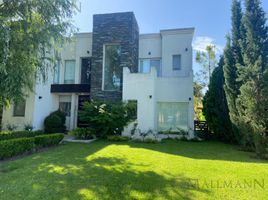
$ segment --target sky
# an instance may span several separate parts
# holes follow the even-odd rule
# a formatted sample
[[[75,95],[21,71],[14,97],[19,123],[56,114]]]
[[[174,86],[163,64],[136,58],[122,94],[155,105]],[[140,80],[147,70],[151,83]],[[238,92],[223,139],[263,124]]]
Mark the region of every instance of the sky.
[[[79,30],[79,32],[92,32],[92,24],[93,14],[120,12],[133,11],[136,17],[139,27],[141,33],[156,33],[163,29],[194,27],[195,31],[193,42],[194,55],[193,58],[193,68],[196,73],[201,68],[195,61],[195,54],[196,50],[203,51],[207,45],[212,44],[216,45],[217,53],[219,55],[221,54],[225,45],[225,37],[228,32],[230,32],[231,24],[230,18],[231,14],[230,7],[231,9],[231,0],[78,0],[81,4],[81,10],[73,18],[75,24]],[[268,11],[268,0],[262,0],[262,7],[266,13],[266,18]]]

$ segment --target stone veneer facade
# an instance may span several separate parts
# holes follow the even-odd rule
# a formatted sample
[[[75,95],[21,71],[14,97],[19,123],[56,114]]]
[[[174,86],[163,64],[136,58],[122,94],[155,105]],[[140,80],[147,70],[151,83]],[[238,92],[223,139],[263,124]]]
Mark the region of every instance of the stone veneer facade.
[[[103,65],[103,48],[105,44],[109,44],[113,43],[120,44],[121,48],[121,62],[120,67],[123,75],[123,67],[128,67],[131,72],[137,72],[138,70],[139,29],[133,12],[123,12],[125,13],[98,14],[93,16],[93,31],[92,54],[91,83],[91,99],[110,100],[122,100],[122,82],[120,91],[102,91]]]

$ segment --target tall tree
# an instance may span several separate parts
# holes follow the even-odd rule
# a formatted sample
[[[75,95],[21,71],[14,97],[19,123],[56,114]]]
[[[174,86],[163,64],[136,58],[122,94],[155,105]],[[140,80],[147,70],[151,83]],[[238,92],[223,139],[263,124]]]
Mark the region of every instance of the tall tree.
[[[243,65],[242,48],[243,40],[244,42],[243,35],[242,17],[243,15],[240,1],[233,0],[231,9],[232,13],[231,20],[232,22],[231,35],[227,35],[227,39],[226,46],[224,52],[224,65],[223,69],[224,71],[225,83],[224,88],[228,105],[230,119],[232,123],[232,130],[235,135],[237,142],[241,142],[241,136],[237,127],[239,123],[239,117],[236,104],[236,99],[240,92],[239,89],[242,81],[238,82],[238,68]]]
[[[27,91],[32,90],[38,74],[41,75],[38,77],[44,77],[51,64],[51,53],[52,49],[55,45],[64,41],[64,40],[74,29],[70,20],[75,10],[75,1],[71,0],[60,1],[56,0],[4,0],[0,5],[0,78],[1,82],[0,87],[0,105],[5,105],[12,101],[16,101],[27,96]]]
[[[253,134],[255,149],[258,157],[262,157],[265,156],[267,144],[268,120],[268,114],[267,110],[268,104],[268,36],[268,29],[266,22],[265,14],[260,4],[260,0],[245,0],[245,14],[243,22],[246,32],[246,36],[245,41],[246,45],[243,51],[243,57],[244,67],[239,68],[239,79],[243,81],[243,82],[240,88],[240,93],[237,100],[237,107],[239,114],[244,126],[240,127],[245,135],[249,135]],[[247,127],[246,129],[242,127]]]
[[[209,85],[208,90],[204,96],[203,105],[204,106],[203,111],[209,127],[215,137],[226,142],[231,142],[231,143],[235,142],[232,130],[231,122],[229,118],[229,112],[226,99],[224,88],[224,82],[223,67],[224,61],[223,57],[221,57],[219,62],[218,67],[216,67],[212,74]]]
[[[202,80],[198,81],[205,87],[207,87],[209,83],[209,80],[214,69],[217,63],[216,55],[215,50],[215,45],[208,45],[205,52],[200,52],[199,50],[196,54],[196,62],[200,64],[202,67],[202,68],[198,74],[197,75],[197,76],[202,78]]]

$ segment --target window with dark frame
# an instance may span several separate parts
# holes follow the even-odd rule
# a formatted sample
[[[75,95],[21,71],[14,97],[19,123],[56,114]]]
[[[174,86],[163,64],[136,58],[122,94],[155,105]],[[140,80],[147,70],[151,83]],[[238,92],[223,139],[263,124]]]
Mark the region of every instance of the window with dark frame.
[[[173,55],[172,58],[172,62],[173,70],[181,70],[181,55],[177,54],[179,55]]]
[[[25,115],[26,102],[25,100],[21,100],[21,101],[14,103],[13,116],[16,117],[24,117]]]

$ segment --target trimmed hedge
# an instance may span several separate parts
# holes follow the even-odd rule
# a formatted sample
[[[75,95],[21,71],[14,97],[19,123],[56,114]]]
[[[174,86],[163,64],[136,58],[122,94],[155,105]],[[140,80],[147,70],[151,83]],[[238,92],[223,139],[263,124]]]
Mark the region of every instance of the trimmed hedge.
[[[38,131],[23,131],[7,132],[0,132],[0,141],[2,140],[6,140],[18,138],[33,137],[44,134],[44,132],[40,130],[36,130]]]
[[[21,154],[25,153],[26,152],[32,151],[34,147],[34,138],[18,138],[16,139],[12,139],[8,140],[0,141],[0,160]]]
[[[51,134],[41,135],[33,137],[29,137],[19,138],[4,140],[0,141],[0,160],[1,160],[12,157],[18,155],[28,152],[32,152],[35,149],[39,149],[45,147],[53,146],[59,144],[59,142],[63,139],[64,135],[59,133],[55,134]]]
[[[64,134],[58,133],[54,134],[52,134],[42,135],[34,137],[34,142],[37,148],[44,147],[52,146],[55,145],[59,144],[60,141],[64,138]]]

